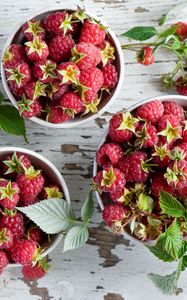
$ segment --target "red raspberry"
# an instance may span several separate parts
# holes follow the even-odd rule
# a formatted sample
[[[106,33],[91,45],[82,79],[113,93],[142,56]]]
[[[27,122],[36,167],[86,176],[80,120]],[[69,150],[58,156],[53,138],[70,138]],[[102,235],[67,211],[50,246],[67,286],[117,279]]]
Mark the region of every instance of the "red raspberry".
[[[56,35],[60,34],[73,33],[74,33],[75,25],[75,23],[71,23],[72,16],[70,15],[65,11],[61,12],[62,11],[59,11],[48,15],[45,19],[44,22],[44,26],[46,30],[47,31]]]
[[[37,61],[44,60],[48,57],[49,53],[48,44],[47,46],[46,42],[41,39],[37,36],[31,41],[29,41],[25,43],[25,49],[27,56],[29,60],[34,62]]]
[[[20,45],[13,44],[8,47],[3,56],[3,60],[2,58],[4,68],[14,68],[18,63],[20,64],[25,62],[26,60],[26,56],[24,47],[21,45]]]
[[[137,111],[137,115],[138,117],[147,121],[153,124],[153,125],[157,123],[157,122],[163,115],[164,111],[164,107],[161,101],[155,100],[148,103],[144,104],[139,107]]]
[[[54,81],[48,84],[45,90],[45,91],[47,95],[51,100],[58,101],[61,99],[64,94],[68,92],[68,85],[66,84],[60,84],[62,83],[58,80],[54,80]]]
[[[168,184],[162,173],[158,173],[152,177],[151,191],[152,193],[155,197],[159,197],[160,191],[164,191],[169,193],[173,195],[174,197],[176,194],[176,193],[174,189],[170,186]]]
[[[22,271],[22,273],[25,279],[33,281],[41,278],[45,276],[47,271],[49,267],[49,265],[47,263],[45,258],[44,258],[40,260],[33,266],[31,263],[31,265],[27,265],[23,266]]]
[[[159,133],[158,134],[164,137],[163,140],[169,144],[174,142],[182,136],[182,127],[176,117],[172,115],[165,115],[159,120],[157,128]]]
[[[157,165],[158,167],[163,168],[167,167],[169,164],[171,160],[170,155],[170,150],[168,144],[163,144],[159,141],[160,142],[156,145],[155,145],[153,150],[152,151],[153,163]]]
[[[21,116],[25,118],[30,118],[36,116],[40,116],[41,114],[42,108],[40,102],[37,100],[31,100],[26,98],[24,94],[21,101],[17,102],[19,110]]]
[[[8,155],[6,156],[2,163],[3,169],[3,174],[8,175],[10,174],[12,178],[13,177],[17,176],[17,173],[22,173],[24,170],[24,168],[29,168],[31,165],[30,159],[29,159],[28,155],[22,153],[16,152],[12,153],[14,154]]]
[[[1,274],[8,264],[9,262],[8,258],[5,252],[1,250],[0,251],[0,274]]]
[[[97,47],[101,49],[100,53],[101,55],[102,65],[104,66],[109,63],[112,63],[115,59],[115,49],[109,41],[105,40],[103,42],[97,45]]]
[[[45,35],[45,31],[42,27],[42,22],[39,20],[33,19],[28,21],[23,24],[22,29],[23,34],[26,38],[28,41],[32,41],[36,36],[40,38],[41,39],[43,39]]]
[[[74,47],[75,43],[71,36],[67,35],[67,36],[60,35],[58,36],[53,37],[49,44],[49,50],[50,56],[54,62],[59,62],[59,63],[66,60],[66,61],[70,59],[71,55],[71,49]]]
[[[181,95],[187,96],[187,82],[186,78],[183,78],[182,76],[180,77],[176,80],[176,88],[177,92]]]
[[[104,192],[114,192],[123,188],[126,182],[124,175],[120,170],[111,166],[111,167],[104,168],[103,171],[99,171],[95,177],[94,176],[94,181],[100,190]]]
[[[116,85],[118,81],[118,73],[114,65],[110,64],[108,64],[101,69],[103,74],[104,82],[103,84],[104,88],[109,89],[114,88]]]
[[[182,138],[183,142],[187,143],[187,121],[182,122],[184,123],[183,133],[182,134]]]
[[[83,42],[79,43],[72,49],[72,58],[73,62],[77,64],[77,65],[81,70],[90,68],[98,65],[101,61],[101,55],[99,49],[95,46],[89,43]]]
[[[152,147],[156,144],[157,144],[159,139],[157,135],[157,130],[155,126],[148,124],[144,123],[146,124],[140,124],[137,129],[136,134],[137,138],[135,144],[145,148]]]
[[[13,234],[14,240],[22,238],[24,234],[25,229],[24,222],[24,217],[22,213],[18,212],[15,210],[10,211],[6,210],[7,211],[3,213],[0,218],[0,227],[5,227],[11,230],[12,234]]]
[[[58,66],[57,71],[58,77],[62,85],[63,84],[68,84],[77,83],[80,75],[80,71],[78,67],[75,63],[71,62],[64,62],[66,63],[62,63]]]
[[[37,243],[34,241],[33,240],[21,239],[22,240],[17,240],[14,244],[10,249],[9,254],[10,252],[10,257],[15,263],[19,263],[23,265],[31,264],[36,258],[38,250],[37,247]]]
[[[88,20],[86,21],[85,21],[82,27],[81,34],[80,32],[79,42],[91,43],[95,45],[97,45],[103,42],[106,36],[106,32],[105,31],[102,27],[103,26],[93,21]]]
[[[61,199],[63,198],[63,194],[58,186],[54,185],[48,185],[50,186],[46,186],[45,189],[44,187],[41,193],[41,198],[44,199],[57,198]]]
[[[187,160],[187,143],[182,143],[178,145],[172,149],[172,153],[173,159],[182,160],[184,159]]]
[[[39,227],[35,226],[33,227],[32,227],[27,231],[27,235],[26,236],[28,240],[32,240],[36,242],[37,244],[41,244],[43,242],[44,238],[44,234]]]
[[[137,58],[138,63],[145,65],[149,65],[153,63],[154,61],[153,49],[151,47],[147,46],[143,47],[138,53]]]
[[[100,90],[103,84],[103,75],[100,69],[96,68],[97,67],[94,67],[84,70],[81,71],[79,80],[80,82],[80,88],[82,88],[81,93],[81,98],[85,100],[86,101],[90,101],[95,99],[95,97],[96,93]]]
[[[119,162],[123,156],[123,151],[122,147],[118,144],[110,143],[106,143],[100,147],[96,154],[96,160],[97,164],[101,167],[105,167],[106,164],[111,163],[113,167],[114,166],[117,166]]]
[[[56,70],[56,63],[49,59],[48,60],[42,61],[38,61],[34,63],[33,68],[33,74],[35,77],[36,78],[40,80],[41,82],[46,83],[52,82],[56,77],[57,79]]]
[[[112,193],[110,193],[110,197],[114,203],[119,204],[117,205],[121,205],[128,204],[132,198],[132,192],[128,189],[124,187],[124,189],[122,190],[117,190],[116,192]]]
[[[17,64],[14,68],[5,70],[6,72],[7,81],[10,83],[11,83],[16,87],[20,88],[25,86],[30,79],[31,77],[31,72],[29,67],[28,64],[24,63],[20,63],[22,64]]]
[[[166,179],[169,185],[170,186],[177,190],[180,190],[186,187],[187,185],[187,161],[185,160],[178,161],[176,160],[173,162],[171,162],[167,169],[165,174],[164,176]]]
[[[0,227],[0,249],[10,249],[8,248],[12,247],[13,243],[13,235],[10,229],[6,227]]]
[[[24,87],[18,87],[16,83],[14,81],[10,81],[9,83],[9,87],[12,93],[17,97],[22,97],[24,93]]]
[[[64,94],[60,101],[60,105],[62,106],[65,111],[65,112],[70,113],[70,115],[74,116],[74,114],[81,112],[82,106],[82,102],[81,98],[74,93],[73,92],[69,92],[65,94]]]
[[[181,189],[176,191],[178,196],[181,197],[187,197],[187,186],[185,186]]]
[[[39,81],[34,81],[32,78],[26,85],[24,88],[25,93],[28,98],[33,100],[37,100],[42,96],[46,96],[45,90],[47,85],[43,83],[38,80]]]
[[[113,116],[110,121],[109,128],[109,135],[112,141],[121,143],[127,141],[129,141],[134,135],[135,129],[138,125],[138,119],[133,117],[132,116],[129,112],[125,113],[119,113]]]
[[[35,203],[38,195],[41,191],[43,187],[44,183],[44,177],[41,175],[39,170],[36,170],[32,167],[31,167],[25,171],[25,174],[19,174],[17,177],[16,181],[19,187],[20,191],[20,198],[24,205],[29,205]]]
[[[164,101],[166,102],[163,102],[164,110],[164,115],[172,115],[176,117],[179,121],[183,121],[185,119],[183,107],[175,102],[168,101]]]
[[[124,219],[128,218],[130,214],[129,208],[128,207],[120,206],[113,204],[111,205],[109,205],[105,206],[105,207],[102,214],[103,218],[103,219],[109,227],[113,227],[115,224],[116,223],[123,223]]]
[[[178,22],[175,24],[174,25],[176,29],[176,30],[175,34],[178,35],[181,40],[185,40],[187,37],[187,24],[183,22]]]
[[[14,208],[17,204],[19,200],[19,188],[17,184],[17,183],[5,180],[0,180],[0,205],[10,210]]]
[[[71,115],[66,113],[65,112],[62,107],[56,106],[51,106],[49,112],[47,116],[47,121],[51,122],[52,123],[56,124],[60,123],[65,122],[71,119]]]
[[[145,152],[137,151],[133,153],[129,155],[128,155],[121,161],[120,166],[120,170],[124,173],[126,181],[129,182],[137,182],[142,183],[146,181],[149,175],[149,164],[147,164],[146,159],[147,159],[147,155]]]

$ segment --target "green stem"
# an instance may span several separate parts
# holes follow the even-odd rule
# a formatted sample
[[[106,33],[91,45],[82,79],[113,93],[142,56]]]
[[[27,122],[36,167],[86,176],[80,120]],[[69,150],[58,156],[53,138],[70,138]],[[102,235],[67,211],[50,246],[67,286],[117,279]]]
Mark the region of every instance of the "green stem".
[[[130,48],[132,47],[136,47],[149,46],[156,46],[159,44],[157,43],[151,42],[153,43],[136,43],[132,44],[124,45],[121,46],[122,49],[128,49],[126,50],[130,49],[131,50]]]

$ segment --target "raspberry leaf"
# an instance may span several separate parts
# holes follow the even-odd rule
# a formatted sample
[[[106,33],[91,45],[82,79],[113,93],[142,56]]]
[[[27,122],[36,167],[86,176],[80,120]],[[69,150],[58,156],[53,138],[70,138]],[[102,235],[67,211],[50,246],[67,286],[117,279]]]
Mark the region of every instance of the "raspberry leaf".
[[[88,196],[81,210],[81,218],[84,222],[88,223],[91,218],[93,214],[94,210],[93,194],[92,191],[90,191]]]
[[[77,226],[76,226],[70,229],[66,236],[64,241],[64,245],[63,252],[74,249],[80,247],[85,244],[89,237],[88,229],[85,224]]]
[[[122,36],[128,37],[130,39],[141,41],[147,40],[151,38],[157,34],[158,34],[158,32],[156,28],[151,26],[136,26],[138,27],[134,27],[131,29],[122,34]]]
[[[159,201],[160,205],[163,214],[166,214],[172,217],[184,217],[186,220],[187,218],[187,213],[185,208],[177,199],[167,192],[162,191],[160,192]]]
[[[174,261],[174,258],[164,250],[159,247],[156,245],[154,246],[147,246],[147,247],[156,257],[165,262],[170,262]]]
[[[142,193],[139,195],[138,202],[138,206],[140,210],[145,211],[152,212],[152,211],[154,207],[154,201],[151,197],[146,195],[147,194]]]
[[[163,276],[157,274],[149,273],[148,276],[159,290],[161,290],[162,293],[166,295],[171,295],[175,294],[177,278],[176,280],[176,272],[173,272],[173,273],[169,275]]]

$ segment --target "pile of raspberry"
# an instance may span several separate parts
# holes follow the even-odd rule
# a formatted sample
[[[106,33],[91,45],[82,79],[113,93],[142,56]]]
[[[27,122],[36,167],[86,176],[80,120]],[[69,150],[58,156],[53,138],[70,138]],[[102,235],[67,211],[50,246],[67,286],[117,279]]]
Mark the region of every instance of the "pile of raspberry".
[[[156,100],[142,105],[136,110],[132,112],[118,113],[112,117],[110,121],[108,135],[105,142],[99,149],[96,154],[96,160],[98,167],[97,175],[93,179],[94,188],[100,193],[104,203],[103,218],[107,225],[112,228],[115,232],[122,233],[124,229],[142,241],[152,240],[156,239],[165,228],[165,225],[171,223],[172,219],[166,216],[163,217],[159,203],[159,195],[161,191],[166,191],[175,197],[185,205],[185,200],[187,196],[187,121],[183,107],[177,103],[172,101],[167,101],[163,102]],[[149,209],[141,208],[140,202],[146,196],[150,205]]]
[[[48,266],[46,259],[41,257],[42,250],[42,246],[48,240],[47,236],[43,231],[17,210],[17,207],[31,205],[44,199],[57,198],[62,198],[63,195],[59,187],[50,182],[48,177],[42,171],[35,169],[27,155],[19,152],[14,152],[5,157],[0,163],[0,275],[8,263],[17,263],[23,265],[22,272],[25,278],[31,280],[37,279],[43,277],[46,273]]]
[[[107,28],[90,17],[83,10],[79,9],[74,12],[60,11],[54,12],[48,15],[42,20],[33,19],[26,22],[22,27],[23,41],[21,45],[13,44],[8,48],[3,57],[3,64],[7,81],[10,89],[16,98],[20,114],[25,118],[38,117],[55,124],[64,122],[91,113],[96,113],[100,103],[111,91],[117,85],[118,79],[118,73],[115,66],[115,49],[107,32]]]

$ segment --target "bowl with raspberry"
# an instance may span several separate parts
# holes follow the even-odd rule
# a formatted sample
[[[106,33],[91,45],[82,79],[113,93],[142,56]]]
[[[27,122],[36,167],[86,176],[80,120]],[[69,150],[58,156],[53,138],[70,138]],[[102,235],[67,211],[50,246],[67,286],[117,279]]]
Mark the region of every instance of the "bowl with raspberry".
[[[117,97],[124,77],[124,65],[123,54],[118,39],[114,33],[103,21],[82,9],[73,6],[67,9],[44,11],[33,14],[19,24],[10,36],[6,44],[2,57],[1,70],[3,85],[8,96],[11,101],[19,110],[22,117],[30,119],[38,124],[54,128],[69,128],[78,126],[96,118],[107,110]]]
[[[187,233],[185,224],[186,216],[187,178],[187,117],[185,111],[187,107],[187,98],[183,96],[171,95],[144,100],[139,102],[128,109],[113,115],[109,123],[109,127],[104,134],[99,145],[94,162],[93,177],[93,188],[96,192],[96,197],[102,211],[103,219],[108,227],[115,233],[124,235],[133,240],[138,241],[146,245],[158,245],[162,237],[166,237],[170,233],[174,226],[178,226],[178,232],[181,238],[185,238]]]
[[[39,202],[45,199],[58,198],[70,203],[70,198],[67,186],[62,176],[55,166],[51,162],[41,155],[37,153],[27,149],[15,147],[5,147],[0,149],[0,204],[1,208],[0,217],[0,274],[5,267],[15,267],[29,265],[34,262],[37,262],[36,266],[42,274],[47,268],[46,256],[54,250],[63,237],[62,233],[51,235],[50,236],[45,233],[20,211],[18,207],[25,207]]]

